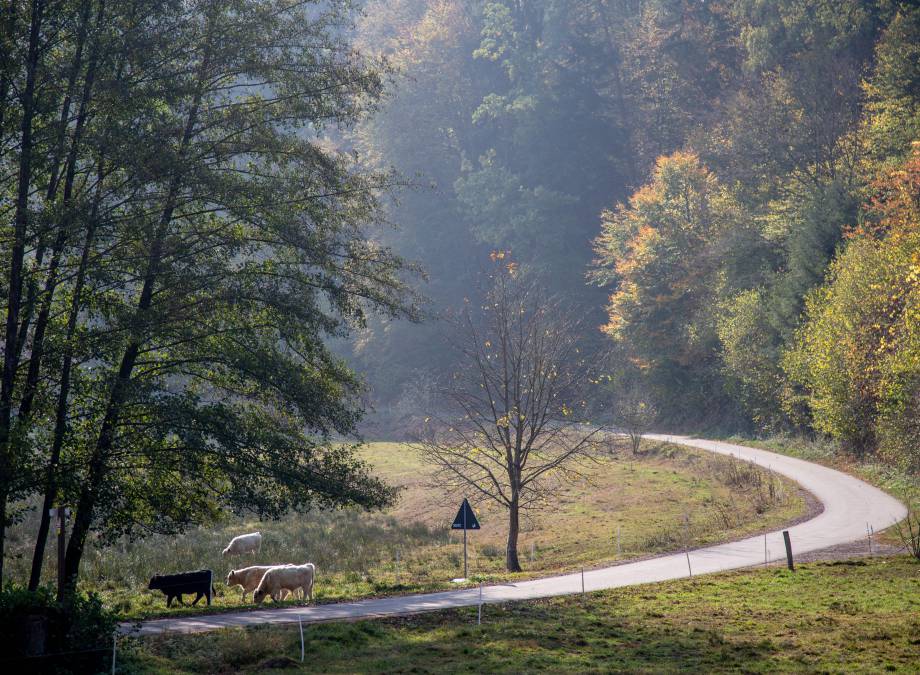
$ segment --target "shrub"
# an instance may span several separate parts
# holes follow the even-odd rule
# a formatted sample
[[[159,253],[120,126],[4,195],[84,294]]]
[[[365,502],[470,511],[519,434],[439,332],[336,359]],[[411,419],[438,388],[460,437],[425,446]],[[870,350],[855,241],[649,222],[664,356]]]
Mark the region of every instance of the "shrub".
[[[896,530],[905,547],[913,557],[920,561],[920,508],[914,505],[913,499],[907,499],[907,515],[903,523],[896,523]]]
[[[104,608],[101,599],[95,594],[77,594],[64,603],[58,603],[50,589],[43,588],[34,593],[17,586],[11,586],[0,592],[0,648],[7,663],[29,672],[79,673],[101,671],[109,662],[112,637],[117,623],[115,615]]]
[[[500,557],[504,555],[504,550],[498,546],[491,544],[485,544],[480,548],[480,552],[484,557],[491,558],[496,558]]]

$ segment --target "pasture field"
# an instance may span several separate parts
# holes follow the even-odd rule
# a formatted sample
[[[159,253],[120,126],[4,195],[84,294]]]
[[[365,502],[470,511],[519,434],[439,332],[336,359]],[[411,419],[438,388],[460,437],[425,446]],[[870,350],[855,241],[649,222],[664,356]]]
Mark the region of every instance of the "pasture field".
[[[404,443],[369,443],[363,454],[381,477],[403,489],[398,505],[383,514],[351,510],[293,515],[279,522],[229,521],[217,527],[197,529],[180,537],[158,537],[88,550],[82,572],[84,588],[99,592],[107,604],[128,619],[207,611],[225,611],[241,607],[239,589],[228,589],[222,582],[230,568],[254,564],[313,561],[317,566],[316,601],[321,603],[366,597],[454,588],[449,580],[462,574],[462,534],[448,529],[461,500],[434,487],[427,469]],[[807,513],[807,498],[791,481],[735,460],[676,446],[649,444],[638,457],[621,454],[599,457],[589,466],[592,480],[566,486],[557,498],[525,520],[518,547],[525,572],[513,576],[503,571],[507,516],[498,508],[470,497],[483,529],[469,534],[470,583],[540,576],[560,571],[594,566],[732,539],[781,526]],[[202,568],[214,569],[217,593],[213,607],[166,607],[163,595],[145,588],[151,575]],[[227,561],[219,553],[232,536],[255,529],[263,531],[262,553]],[[53,579],[54,542],[48,548],[47,579]],[[29,557],[14,561],[14,570],[24,576]]]
[[[300,662],[300,637],[296,626],[227,630],[192,636],[166,635],[134,640],[124,645],[122,663],[126,672],[148,673],[295,672],[648,672],[920,672],[920,565],[906,556],[801,565],[794,574],[778,566],[599,592],[586,595],[483,607],[483,625],[476,626],[476,607],[394,619],[305,626],[305,663]]]

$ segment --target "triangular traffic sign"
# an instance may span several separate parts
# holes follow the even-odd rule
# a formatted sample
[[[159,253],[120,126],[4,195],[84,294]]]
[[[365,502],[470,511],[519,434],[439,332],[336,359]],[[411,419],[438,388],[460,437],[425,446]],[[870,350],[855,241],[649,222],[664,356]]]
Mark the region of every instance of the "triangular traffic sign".
[[[450,529],[476,530],[480,530],[480,525],[467,499],[465,498]]]

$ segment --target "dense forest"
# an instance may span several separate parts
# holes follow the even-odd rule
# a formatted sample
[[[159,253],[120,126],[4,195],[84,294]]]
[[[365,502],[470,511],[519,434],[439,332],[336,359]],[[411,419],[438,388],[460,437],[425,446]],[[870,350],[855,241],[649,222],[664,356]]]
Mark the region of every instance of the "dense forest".
[[[913,2],[846,0],[533,0],[378,0],[370,3],[358,28],[358,43],[392,67],[392,84],[377,114],[363,119],[348,140],[377,169],[396,167],[413,186],[387,212],[398,227],[384,238],[400,255],[422,262],[430,278],[424,289],[432,316],[478,296],[491,251],[502,251],[521,271],[583,313],[597,352],[611,353],[609,410],[616,412],[617,390],[641,391],[658,412],[660,428],[756,432],[801,431],[830,435],[856,454],[876,453],[915,470],[920,464],[920,151],[920,12]],[[373,319],[350,347],[352,362],[368,375],[376,409],[402,415],[424,403],[427,391],[457,364],[451,364],[437,320],[424,325]]]

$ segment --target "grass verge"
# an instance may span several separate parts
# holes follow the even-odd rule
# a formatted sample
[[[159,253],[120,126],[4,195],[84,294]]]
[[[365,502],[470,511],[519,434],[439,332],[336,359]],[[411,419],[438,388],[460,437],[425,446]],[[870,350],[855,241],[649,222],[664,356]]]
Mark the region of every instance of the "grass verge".
[[[477,626],[475,607],[396,619],[306,626],[306,661],[300,664],[300,640],[296,626],[223,631],[193,636],[168,635],[134,640],[122,647],[124,672],[169,673],[276,672],[275,667],[290,672],[562,672],[726,672],[918,672],[920,647],[920,565],[905,556],[803,565],[794,574],[779,568],[750,570],[588,594],[586,598],[571,597],[484,607],[482,626]]]

